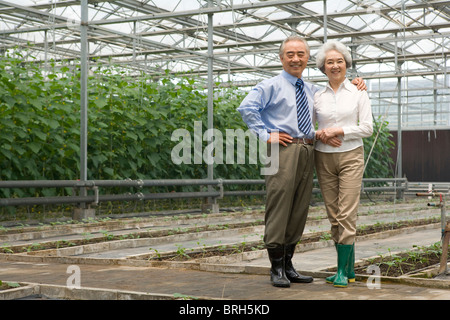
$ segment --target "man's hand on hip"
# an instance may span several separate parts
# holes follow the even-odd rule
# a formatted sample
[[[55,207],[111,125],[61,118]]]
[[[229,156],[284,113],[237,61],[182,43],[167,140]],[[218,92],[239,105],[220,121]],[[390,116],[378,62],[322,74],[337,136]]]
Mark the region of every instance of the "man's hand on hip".
[[[282,132],[271,132],[268,141],[267,139],[267,143],[278,143],[284,146],[287,146],[286,142],[287,143],[292,143],[292,138],[289,134]]]

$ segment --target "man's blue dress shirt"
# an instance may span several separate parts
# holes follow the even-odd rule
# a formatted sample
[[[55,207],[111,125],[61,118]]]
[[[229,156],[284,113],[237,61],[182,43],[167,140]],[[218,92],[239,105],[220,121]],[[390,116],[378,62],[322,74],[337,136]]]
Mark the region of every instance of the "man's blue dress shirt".
[[[291,75],[283,70],[280,75],[262,81],[252,89],[237,109],[241,114],[244,121],[247,125],[261,140],[266,141],[269,139],[269,132],[274,131],[284,132],[295,138],[306,138],[313,139],[315,135],[314,125],[308,136],[299,130],[297,122],[297,113],[295,87],[297,77]],[[318,90],[312,83],[305,82],[304,88],[308,101],[311,118],[313,120],[314,93]]]

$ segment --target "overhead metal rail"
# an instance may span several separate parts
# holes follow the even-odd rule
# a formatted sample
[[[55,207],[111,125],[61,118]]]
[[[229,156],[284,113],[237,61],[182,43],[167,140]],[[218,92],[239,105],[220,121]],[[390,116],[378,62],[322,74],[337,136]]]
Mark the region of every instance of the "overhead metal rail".
[[[370,1],[355,3],[347,10],[323,13],[310,10],[305,7],[311,3],[320,3],[320,0],[306,1],[293,0],[253,2],[229,5],[229,1],[217,1],[215,6],[182,11],[171,11],[157,7],[158,1],[120,0],[122,1],[89,1],[90,5],[99,6],[103,13],[110,11],[107,18],[99,19],[94,18],[88,22],[89,27],[88,42],[103,43],[112,50],[108,53],[99,52],[90,52],[90,57],[99,57],[121,63],[120,58],[126,56],[145,56],[151,59],[133,59],[143,70],[151,71],[152,66],[146,65],[153,59],[168,59],[189,65],[192,69],[189,74],[197,72],[203,76],[207,66],[199,61],[207,59],[207,47],[201,45],[207,41],[204,35],[208,25],[200,19],[194,17],[211,14],[233,13],[239,16],[234,23],[214,24],[213,35],[222,40],[214,40],[214,50],[225,49],[230,50],[225,54],[230,59],[223,59],[224,53],[214,52],[214,74],[221,73],[229,66],[231,71],[237,73],[253,73],[259,78],[268,76],[278,72],[262,67],[267,64],[245,64],[239,61],[244,56],[252,56],[264,59],[262,49],[266,52],[271,52],[275,58],[280,39],[267,41],[263,35],[257,38],[248,36],[245,28],[264,26],[283,29],[285,33],[299,33],[312,41],[313,46],[323,41],[325,35],[301,31],[301,24],[312,23],[320,25],[326,17],[327,23],[327,39],[351,39],[351,46],[369,45],[391,53],[405,41],[417,41],[426,37],[440,36],[448,39],[450,15],[449,1],[433,1],[419,2],[401,1],[394,5],[381,4],[371,7],[374,3]],[[67,8],[78,5],[77,1],[53,1],[49,3],[26,6],[1,0],[0,5],[0,18],[7,22],[9,17],[17,20],[11,23],[17,27],[0,31],[0,43],[4,41],[3,49],[16,45],[26,45],[27,41],[18,37],[18,33],[24,33],[48,31],[54,32],[71,28],[66,17],[51,13],[54,8]],[[34,41],[34,50],[45,50],[62,59],[78,59],[77,48],[69,49],[65,46],[78,43],[76,30],[68,30],[72,38],[67,37],[62,34],[48,41],[51,45],[41,41]],[[397,24],[397,28],[383,28],[376,30],[363,30],[348,26],[338,21],[343,18],[364,16],[373,12],[381,19]],[[185,46],[178,42],[172,45],[151,40],[152,36],[165,34],[172,37],[176,33],[183,35],[183,39],[199,39],[199,44]],[[146,30],[125,32],[103,26],[134,23],[146,23]],[[415,53],[401,49],[399,59],[407,56],[421,64],[442,73],[430,58],[419,61],[413,58]],[[290,17],[276,18],[260,16],[258,10],[269,8],[288,13]],[[376,36],[381,34],[392,35],[399,32],[408,35],[407,39],[396,39],[397,44],[392,44],[395,40],[379,40]],[[427,24],[423,19],[432,14],[446,22]],[[406,25],[394,17],[405,12],[411,22]],[[412,10],[423,10],[423,14],[420,18],[408,13]],[[130,17],[118,12],[118,8],[124,8],[133,13]],[[442,48],[449,47],[445,43],[441,43]],[[115,6],[115,11],[105,5]],[[441,51],[436,47],[435,53]],[[426,35],[420,33],[426,31]]]

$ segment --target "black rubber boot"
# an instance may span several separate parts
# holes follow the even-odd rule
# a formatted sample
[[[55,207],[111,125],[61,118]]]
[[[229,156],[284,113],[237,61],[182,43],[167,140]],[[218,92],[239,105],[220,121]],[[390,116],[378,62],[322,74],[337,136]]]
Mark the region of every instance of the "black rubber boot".
[[[294,254],[295,250],[296,244],[290,244],[292,245],[287,245],[285,248],[285,272],[287,277],[290,282],[297,283],[309,283],[313,281],[313,277],[309,276],[305,276],[298,273],[295,269],[292,262],[292,258]]]
[[[275,248],[267,248],[268,253],[271,264],[270,274],[271,278],[271,282],[273,286],[278,287],[290,287],[290,282],[287,278],[285,272],[285,268],[284,247],[282,246]]]

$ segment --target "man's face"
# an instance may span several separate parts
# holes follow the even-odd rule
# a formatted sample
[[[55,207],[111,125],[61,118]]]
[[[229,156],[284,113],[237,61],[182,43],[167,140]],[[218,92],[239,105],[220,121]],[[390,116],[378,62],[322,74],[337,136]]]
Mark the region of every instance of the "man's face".
[[[306,68],[309,57],[305,46],[302,41],[293,40],[285,43],[285,48],[283,53],[280,57],[284,70],[290,74],[299,78],[302,76],[302,71]]]

